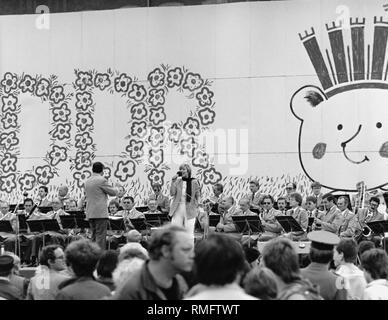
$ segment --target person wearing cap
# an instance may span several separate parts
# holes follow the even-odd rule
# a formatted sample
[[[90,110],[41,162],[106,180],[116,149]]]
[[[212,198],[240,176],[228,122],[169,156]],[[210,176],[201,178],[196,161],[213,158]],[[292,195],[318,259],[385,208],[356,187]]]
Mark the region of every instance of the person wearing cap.
[[[343,217],[340,211],[336,205],[336,198],[331,194],[324,194],[322,202],[324,207],[326,211],[322,212],[317,218],[315,218],[314,222],[316,226],[318,225],[323,230],[334,233],[334,234],[338,234],[340,227],[343,223]]]
[[[333,258],[334,251],[333,253],[334,246],[338,244],[340,240],[339,236],[327,231],[322,230],[318,231],[313,231],[307,234],[307,238],[311,241],[311,245],[309,255],[311,262],[307,267],[301,270],[302,276],[318,286],[320,291],[320,295],[326,300],[347,300],[347,293],[344,287],[344,282],[342,277],[340,277],[329,270],[329,265]]]
[[[323,195],[324,195],[321,191],[321,185],[318,181],[314,181],[311,185],[312,194],[310,195],[313,197],[315,197],[316,201],[316,205],[319,210],[323,210],[322,201]]]
[[[1,255],[0,258],[0,298],[8,300],[23,300],[22,294],[18,288],[10,282],[10,278],[14,267],[14,260],[11,256],[7,255]]]

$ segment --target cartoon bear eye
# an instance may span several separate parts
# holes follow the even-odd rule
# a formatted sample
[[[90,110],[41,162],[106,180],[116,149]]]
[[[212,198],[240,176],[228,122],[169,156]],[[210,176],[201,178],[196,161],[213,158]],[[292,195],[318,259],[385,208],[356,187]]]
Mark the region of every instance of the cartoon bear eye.
[[[376,123],[376,127],[380,129],[382,127],[382,123],[378,122]]]
[[[339,124],[337,127],[338,130],[342,130],[343,128],[342,124]]]

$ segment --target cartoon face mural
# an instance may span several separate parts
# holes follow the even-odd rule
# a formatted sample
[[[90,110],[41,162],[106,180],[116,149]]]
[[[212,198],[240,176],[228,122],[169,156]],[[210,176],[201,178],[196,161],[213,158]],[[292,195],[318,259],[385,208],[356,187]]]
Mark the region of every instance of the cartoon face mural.
[[[292,112],[300,120],[299,141],[299,158],[304,171],[313,181],[319,181],[326,187],[333,189],[354,190],[357,182],[364,180],[369,190],[385,185],[388,181],[388,110],[387,106],[388,90],[376,89],[364,89],[345,92],[328,99],[322,90],[313,86],[307,86],[297,91],[293,97],[291,103]]]
[[[319,46],[314,29],[299,36],[306,50],[323,88],[315,86],[306,86],[299,89],[291,98],[291,111],[300,122],[298,145],[300,163],[307,176],[312,180],[318,181],[327,188],[337,190],[356,191],[356,182],[365,181],[368,190],[381,188],[388,183],[388,92],[387,69],[384,69],[386,58],[386,46],[388,39],[388,23],[381,18],[374,17],[373,45],[366,45],[364,30],[366,18],[350,20],[351,30],[349,39],[345,39],[341,24],[326,24],[331,50],[326,50],[325,56]]]

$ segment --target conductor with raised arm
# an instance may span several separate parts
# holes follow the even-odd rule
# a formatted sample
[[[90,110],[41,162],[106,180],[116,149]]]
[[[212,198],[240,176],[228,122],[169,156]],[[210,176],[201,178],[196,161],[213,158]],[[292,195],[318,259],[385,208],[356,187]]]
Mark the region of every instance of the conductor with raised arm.
[[[86,210],[86,217],[89,221],[90,227],[92,234],[92,241],[98,242],[97,243],[104,251],[106,247],[106,239],[108,223],[108,211],[107,204],[108,196],[116,196],[118,191],[113,186],[109,185],[107,179],[103,175],[104,165],[100,162],[95,162],[92,167],[92,175],[85,183],[85,192],[87,201]]]

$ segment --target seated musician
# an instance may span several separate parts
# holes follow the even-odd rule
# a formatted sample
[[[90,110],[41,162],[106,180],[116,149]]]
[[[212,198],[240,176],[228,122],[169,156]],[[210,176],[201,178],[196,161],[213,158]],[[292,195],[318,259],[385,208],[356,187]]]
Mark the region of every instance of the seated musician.
[[[9,211],[9,206],[7,202],[0,202],[0,220],[5,221],[10,221],[14,232],[16,232],[17,225],[16,214],[13,214],[15,213]],[[15,252],[15,249],[17,237],[16,234],[12,233],[4,232],[0,232],[0,236],[3,240],[4,239],[3,243],[5,251]]]
[[[35,199],[35,204],[36,204],[40,207],[46,207],[51,206],[51,202],[48,198],[48,188],[45,186],[40,186],[38,192],[38,196],[36,200]]]
[[[216,227],[216,231],[221,232],[236,232],[236,228],[233,222],[232,217],[232,216],[236,215],[237,211],[237,209],[235,205],[235,202],[233,197],[226,197],[218,207],[219,211],[221,215],[220,220]],[[248,201],[249,204],[249,200],[245,200]]]
[[[291,207],[290,200],[291,195],[295,193],[297,193],[297,187],[296,183],[292,182],[288,182],[290,183],[287,183],[285,188],[286,192],[286,197],[285,195],[286,203],[286,207],[288,211]],[[302,205],[301,203],[300,206]]]
[[[66,209],[68,211],[79,211],[78,204],[77,206],[77,201],[75,199],[69,198],[66,204],[65,210]]]
[[[277,205],[278,209],[276,210],[280,211],[281,215],[286,215],[287,208],[287,204],[286,199],[285,197],[279,197],[277,200]]]
[[[313,196],[308,196],[306,199],[306,203],[305,203],[308,216],[310,218],[315,218],[319,217],[322,213],[317,207],[317,198]],[[313,231],[312,230],[313,228],[313,224],[314,220],[312,219],[310,220],[309,218],[308,225],[307,232]]]
[[[110,249],[117,249],[120,243],[125,243],[126,241],[125,233],[124,231],[114,230],[108,230],[107,233],[107,242]],[[118,213],[120,205],[118,201],[114,199],[110,201],[108,206],[109,216],[117,216],[116,214]]]
[[[162,191],[162,185],[160,184],[155,184],[151,186],[154,193],[150,196],[150,199],[156,199],[157,201],[157,207],[160,207],[162,212],[165,213],[169,213],[170,209],[170,201],[168,197],[162,194],[161,189]]]
[[[63,185],[58,188],[58,197],[60,200],[62,204],[62,208],[63,208],[67,209],[68,205],[68,201],[70,200],[68,196],[68,187],[65,185]]]
[[[63,230],[61,221],[60,216],[70,215],[62,209],[62,201],[57,197],[52,200],[51,204],[53,209],[53,210],[45,214],[38,211],[34,211],[29,217],[26,221],[37,220],[44,220],[55,219],[58,223],[61,230],[59,231],[47,231],[39,235],[37,240],[41,246],[43,243],[43,236],[45,241],[45,245],[54,244],[59,244],[64,247],[67,237],[67,230]]]
[[[322,199],[322,201],[325,211],[320,214],[316,219],[315,217],[314,223],[316,227],[315,229],[320,229],[337,234],[339,233],[339,229],[343,222],[343,217],[340,210],[336,207],[336,198],[331,194],[325,194]]]
[[[264,194],[260,193],[259,191],[260,185],[258,180],[251,180],[249,183],[249,187],[250,191],[250,193],[245,197],[249,199],[250,203],[250,208],[258,210],[261,210],[262,208],[261,204]]]
[[[384,215],[378,211],[378,208],[380,203],[380,199],[377,197],[371,197],[369,202],[369,206],[368,207],[363,209],[359,209],[357,214],[358,218],[358,222],[360,226],[360,229],[363,230],[367,223],[376,221],[380,221],[384,220]],[[381,237],[378,235],[372,234],[368,237],[366,237],[360,236],[358,240],[358,241],[367,240],[371,240],[375,243],[376,247],[380,247],[381,245]]]
[[[120,211],[115,214],[115,216],[119,216],[123,217],[127,228],[130,229],[135,229],[133,225],[130,220],[130,219],[134,219],[145,218],[144,214],[136,209],[134,206],[135,205],[134,200],[134,198],[130,196],[125,196],[122,201],[123,210]]]
[[[311,184],[312,195],[311,193],[311,196],[315,198],[316,198],[316,207],[320,210],[322,211],[323,209],[322,199],[324,194],[321,191],[321,184],[318,182],[316,181]],[[307,203],[307,200],[306,201]]]
[[[219,183],[217,183],[212,186],[213,194],[213,195],[209,197],[209,200],[212,205],[219,204],[224,200],[225,196],[223,193],[223,185]]]
[[[151,198],[151,199],[148,200],[148,208],[149,210],[144,214],[160,214],[163,213],[158,210],[158,204],[157,200]]]
[[[276,216],[280,216],[281,212],[273,208],[274,201],[273,196],[267,195],[263,197],[263,205],[264,209],[261,215],[261,221],[264,231],[264,233],[259,237],[259,241],[267,241],[275,238],[280,235],[282,231],[282,227],[276,219]]]
[[[357,221],[356,215],[351,211],[348,208],[349,201],[347,197],[342,196],[338,198],[337,205],[339,209],[341,212],[343,221],[341,227],[340,225],[339,236],[342,238],[353,238],[357,229],[358,231],[360,227]]]
[[[303,199],[300,193],[295,192],[290,194],[289,198],[291,209],[287,210],[286,215],[292,216],[298,223],[302,228],[303,230],[307,230],[308,220],[308,215],[306,210],[301,207]],[[298,241],[302,240],[307,239],[306,233],[302,231],[299,232],[295,231],[296,232],[291,232],[285,236],[294,241]]]

